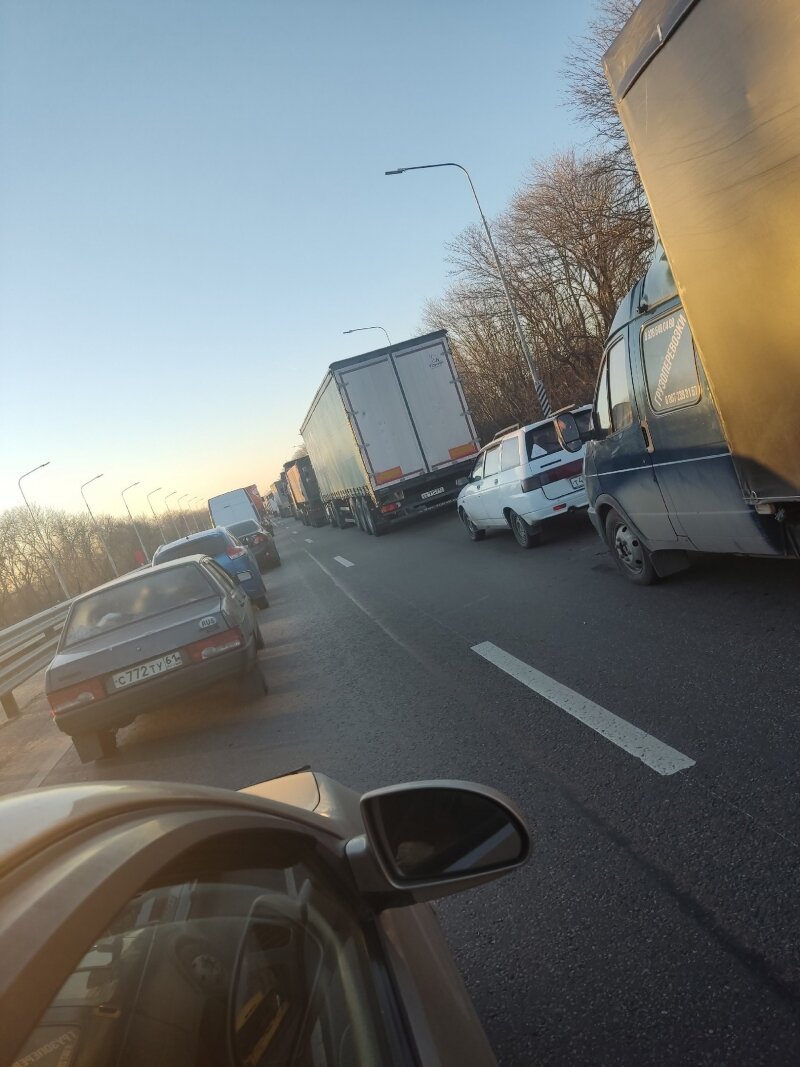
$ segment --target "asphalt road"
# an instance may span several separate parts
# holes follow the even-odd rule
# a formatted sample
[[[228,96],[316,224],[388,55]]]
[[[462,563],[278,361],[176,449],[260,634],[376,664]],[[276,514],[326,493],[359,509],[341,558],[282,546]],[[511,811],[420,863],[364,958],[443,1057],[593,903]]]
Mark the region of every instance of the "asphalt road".
[[[262,616],[270,694],[252,704],[214,691],[136,723],[119,735],[120,755],[100,765],[80,766],[70,750],[49,776],[46,784],[102,777],[176,779],[237,788],[307,763],[360,790],[419,777],[465,778],[496,786],[516,800],[535,829],[535,854],[525,869],[482,889],[441,903],[439,914],[492,1043],[502,1064],[796,1064],[800,1059],[800,921],[796,898],[800,836],[796,763],[800,685],[797,638],[800,567],[786,562],[710,559],[656,587],[641,589],[625,583],[584,519],[566,519],[536,551],[522,552],[508,534],[471,544],[451,511],[373,539],[356,530],[310,529],[288,520],[277,531],[285,566],[267,577],[272,605]]]

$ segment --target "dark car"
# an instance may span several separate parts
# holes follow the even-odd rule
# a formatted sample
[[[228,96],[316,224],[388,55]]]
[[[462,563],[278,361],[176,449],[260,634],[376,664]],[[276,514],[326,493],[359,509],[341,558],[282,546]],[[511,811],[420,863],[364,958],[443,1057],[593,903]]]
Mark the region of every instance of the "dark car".
[[[257,650],[264,645],[251,603],[241,587],[210,557],[194,556],[133,573],[76,598],[72,603],[54,657],[46,671],[45,688],[57,728],[70,736],[83,763],[114,752],[116,730],[132,722],[138,715],[187,692],[200,689],[223,678],[247,676],[252,671],[259,679]]]
[[[224,527],[243,544],[249,548],[258,563],[261,570],[278,566],[282,563],[275,543],[272,529],[267,529],[266,525],[258,522],[254,519],[246,519]]]
[[[145,782],[90,783],[36,790],[0,800],[0,1063],[41,1064],[208,1067],[489,1067],[496,1062],[429,901],[485,883],[526,862],[530,838],[520,815],[500,794],[469,783],[432,781],[389,787],[361,797],[325,777],[305,770],[237,793],[199,786]]]
[[[258,564],[250,549],[224,528],[216,527],[160,546],[153,555],[153,566],[172,560],[196,554],[210,555],[226,572],[236,579],[257,607],[262,609],[268,607],[266,590]]]

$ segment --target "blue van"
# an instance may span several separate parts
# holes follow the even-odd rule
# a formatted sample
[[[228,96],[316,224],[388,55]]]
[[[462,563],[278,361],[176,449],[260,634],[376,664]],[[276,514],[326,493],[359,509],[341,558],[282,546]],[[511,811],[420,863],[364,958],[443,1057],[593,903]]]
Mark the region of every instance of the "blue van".
[[[569,412],[556,417],[557,430],[565,448],[577,452],[586,440],[584,474],[591,520],[624,575],[633,582],[644,585],[688,566],[688,551],[766,556],[797,556],[798,529],[791,514],[774,505],[747,501],[664,251],[658,244],[649,270],[621,302],[611,328],[598,377],[592,411],[592,429],[582,432]]]

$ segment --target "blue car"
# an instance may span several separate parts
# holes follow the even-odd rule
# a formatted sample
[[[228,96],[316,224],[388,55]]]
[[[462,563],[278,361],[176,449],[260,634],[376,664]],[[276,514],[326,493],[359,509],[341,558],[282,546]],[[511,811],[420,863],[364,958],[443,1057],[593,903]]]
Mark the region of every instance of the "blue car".
[[[211,556],[232,577],[236,578],[243,589],[259,609],[268,607],[266,590],[257,561],[250,550],[226,529],[218,527],[188,536],[159,547],[154,554],[152,563],[156,565],[185,556],[200,554]]]

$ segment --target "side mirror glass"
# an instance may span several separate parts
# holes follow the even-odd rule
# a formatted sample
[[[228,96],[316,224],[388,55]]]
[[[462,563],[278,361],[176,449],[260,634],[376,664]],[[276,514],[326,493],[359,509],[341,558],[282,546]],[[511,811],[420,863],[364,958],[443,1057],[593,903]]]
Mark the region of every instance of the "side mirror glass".
[[[581,451],[584,441],[581,431],[573,414],[568,412],[556,416],[555,425],[557,435],[559,442],[566,451],[573,452]]]
[[[378,790],[367,794],[361,800],[362,815],[373,852],[390,883],[397,888],[437,887],[452,882],[453,891],[480,883],[520,865],[527,859],[530,849],[530,837],[521,817],[504,797],[490,789],[463,782],[421,782]],[[445,896],[445,889],[429,896]]]

